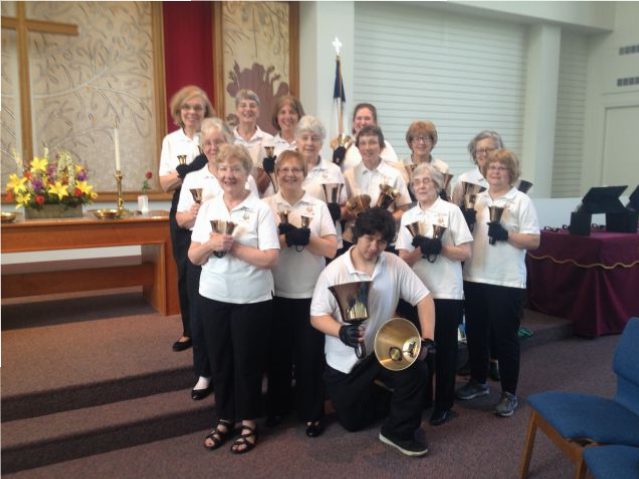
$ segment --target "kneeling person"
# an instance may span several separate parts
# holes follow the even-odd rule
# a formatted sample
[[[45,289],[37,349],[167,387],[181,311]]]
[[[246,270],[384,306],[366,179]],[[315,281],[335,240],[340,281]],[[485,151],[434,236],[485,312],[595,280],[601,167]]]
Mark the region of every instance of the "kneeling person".
[[[407,264],[397,256],[383,251],[395,235],[395,221],[388,211],[373,207],[358,216],[354,229],[354,244],[349,251],[329,264],[319,276],[314,292],[311,307],[311,324],[326,335],[325,352],[327,366],[324,376],[327,392],[335,407],[340,424],[349,431],[359,430],[385,417],[379,436],[381,441],[396,448],[406,455],[420,456],[428,452],[427,443],[416,434],[420,429],[427,375],[425,362],[419,360],[403,371],[391,371],[383,368],[372,354],[375,336],[380,327],[393,317],[400,297],[417,308],[421,328],[423,356],[433,345],[435,318],[433,300],[428,290]],[[328,287],[358,281],[371,281],[368,297],[369,319],[360,327],[343,323],[337,302]],[[369,355],[358,360],[354,347],[363,344]],[[391,392],[376,385],[374,380],[379,380],[393,391]]]

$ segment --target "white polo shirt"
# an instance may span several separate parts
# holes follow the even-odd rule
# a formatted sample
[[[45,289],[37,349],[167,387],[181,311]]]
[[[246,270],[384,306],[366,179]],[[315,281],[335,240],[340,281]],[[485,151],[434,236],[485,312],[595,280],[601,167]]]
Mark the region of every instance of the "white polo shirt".
[[[210,221],[215,219],[234,222],[236,226],[233,235],[236,242],[262,250],[279,249],[279,242],[274,217],[269,207],[254,194],[250,194],[245,200],[230,211],[226,207],[222,195],[217,195],[203,204],[198,213],[192,235],[192,241],[202,243],[208,241],[212,229]],[[206,298],[223,302],[239,304],[260,302],[272,299],[273,285],[273,277],[270,269],[258,268],[227,253],[222,259],[212,254],[203,266],[200,281],[199,293]]]
[[[405,225],[418,221],[428,225],[424,235],[431,238],[433,237],[432,225],[441,225],[447,228],[442,238],[442,244],[457,246],[474,241],[459,207],[438,198],[428,209],[424,210],[418,205],[405,212],[401,220],[401,225],[396,244],[396,249],[411,252],[416,248],[412,244],[412,236]],[[450,299],[459,300],[463,299],[462,265],[460,261],[448,259],[440,253],[433,264],[424,258],[419,259],[413,266],[413,270],[425,284],[436,299]]]
[[[461,205],[463,201],[462,192],[462,182],[474,184],[481,186],[487,189],[489,185],[485,178],[482,175],[480,171],[478,165],[474,169],[463,173],[457,177],[457,180],[453,189],[452,198],[452,202],[458,205]]]
[[[288,141],[281,137],[279,132],[273,137],[274,145],[274,153],[276,157],[284,151],[291,150],[296,150],[296,139],[289,143]]]
[[[374,338],[377,330],[394,316],[399,298],[403,299],[414,306],[429,294],[428,289],[405,262],[395,255],[383,251],[378,260],[372,276],[356,270],[351,260],[352,249],[332,261],[319,276],[313,295],[311,306],[311,316],[329,315],[343,324],[336,299],[328,288],[335,285],[351,282],[373,280],[369,291],[368,304],[369,318],[365,323],[365,344],[367,355],[374,354]],[[337,337],[326,335],[325,350],[327,364],[335,369],[348,374],[358,361],[354,348],[347,346]]]
[[[234,135],[234,143],[244,146],[248,151],[253,161],[254,166],[262,167],[262,161],[266,154],[263,144],[266,141],[273,142],[273,136],[263,131],[257,125],[255,133],[247,142],[238,132],[237,126],[233,131]]]
[[[465,281],[517,288],[526,288],[526,281],[525,250],[514,247],[507,242],[499,241],[494,245],[489,244],[488,230],[489,214],[488,207],[494,205],[506,208],[501,219],[501,224],[509,231],[539,235],[540,231],[537,214],[532,200],[525,194],[513,187],[507,194],[493,202],[487,190],[478,195],[475,207],[477,214],[477,220],[473,232],[472,258],[464,263],[463,276]]]
[[[399,191],[400,195],[395,201],[390,210],[394,210],[399,207],[409,205],[411,200],[407,187],[399,171],[384,161],[380,161],[379,165],[373,170],[369,170],[362,161],[355,167],[348,170],[344,173],[348,199],[363,194],[368,194],[371,198],[371,207],[375,206],[380,194],[380,184],[386,184]],[[344,236],[347,241],[350,241],[352,237],[352,228],[355,221],[352,220],[346,223]]]
[[[344,161],[341,166],[342,172],[361,164],[361,154],[354,142],[346,152]],[[398,157],[394,149],[390,143],[385,140],[383,149],[380,154],[382,160],[392,163],[398,161]]]
[[[164,176],[176,170],[176,168],[179,164],[178,155],[186,155],[186,164],[191,163],[195,157],[199,156],[200,152],[199,147],[199,134],[190,139],[184,132],[182,127],[164,137],[162,144],[161,155],[159,169],[159,176]]]
[[[311,297],[318,277],[327,263],[324,257],[310,253],[306,247],[301,251],[297,251],[300,247],[291,246],[281,250],[277,266],[272,270],[275,284],[275,295],[284,298],[298,299]],[[336,235],[335,227],[326,204],[322,201],[312,197],[307,193],[296,203],[292,205],[281,196],[280,192],[264,200],[268,204],[276,218],[276,222],[279,226],[280,220],[278,213],[282,211],[289,211],[288,219],[290,224],[300,228],[302,215],[312,218],[309,227],[312,235],[320,237],[331,235]]]
[[[223,193],[223,191],[215,175],[210,172],[208,165],[205,165],[202,169],[189,173],[184,178],[177,207],[177,212],[188,212],[195,202],[190,190],[194,188],[202,188],[202,204],[213,197]],[[249,176],[246,183],[245,187],[258,197],[258,191],[255,181],[252,176]]]

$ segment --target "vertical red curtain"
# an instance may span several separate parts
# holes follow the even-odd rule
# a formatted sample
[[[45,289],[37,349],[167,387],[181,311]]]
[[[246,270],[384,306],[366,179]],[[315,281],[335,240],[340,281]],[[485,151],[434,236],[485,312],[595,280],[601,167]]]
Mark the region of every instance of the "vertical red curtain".
[[[177,129],[170,115],[169,106],[172,95],[182,87],[191,84],[199,86],[213,99],[214,88],[213,79],[213,3],[208,1],[196,1],[192,2],[163,2],[163,23],[165,74],[168,132]]]

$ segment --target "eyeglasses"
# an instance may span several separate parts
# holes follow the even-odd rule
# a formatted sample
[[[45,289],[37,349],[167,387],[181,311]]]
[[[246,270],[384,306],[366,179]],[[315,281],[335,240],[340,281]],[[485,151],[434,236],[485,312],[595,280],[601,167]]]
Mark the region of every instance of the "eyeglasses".
[[[428,177],[423,177],[425,178],[418,178],[413,180],[413,186],[417,186],[416,187],[423,185],[427,185],[431,183],[432,181],[432,179]]]
[[[300,174],[304,173],[302,168],[294,167],[290,168],[286,167],[284,167],[277,170],[281,173],[286,174]]]
[[[421,142],[426,143],[431,143],[432,141],[432,139],[428,136],[416,136],[412,138],[412,142],[417,143]]]
[[[496,148],[481,148],[483,149],[479,149],[475,150],[476,154],[477,155],[481,155],[488,154],[496,150]]]
[[[204,110],[204,108],[202,105],[196,104],[198,105],[183,104],[182,106],[181,104],[181,110],[186,111],[187,111],[191,110],[196,112],[200,112]]]
[[[488,172],[489,171],[500,171],[498,172],[507,171],[508,169],[508,168],[504,166],[498,165],[491,165],[487,167]]]

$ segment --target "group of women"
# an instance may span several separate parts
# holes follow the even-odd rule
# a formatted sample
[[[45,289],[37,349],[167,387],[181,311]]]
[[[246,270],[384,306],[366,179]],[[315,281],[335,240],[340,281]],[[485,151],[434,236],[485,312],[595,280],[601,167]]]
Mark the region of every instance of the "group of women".
[[[435,376],[434,408],[429,422],[437,426],[451,419],[454,399],[469,399],[489,393],[486,383],[490,336],[495,338],[492,352],[502,366],[502,396],[495,412],[505,417],[515,411],[519,358],[517,333],[525,283],[524,250],[537,247],[540,237],[535,210],[529,198],[514,187],[520,173],[516,156],[504,148],[496,132],[481,132],[468,146],[477,168],[461,176],[466,181],[488,188],[477,196],[474,208],[464,206],[461,180],[452,193],[453,203],[440,198],[449,166],[431,155],[438,138],[433,122],[413,121],[405,135],[412,156],[400,160],[378,126],[374,105],[358,104],[353,115],[354,143],[336,163],[320,156],[326,132],[319,119],[306,115],[298,99],[288,95],[278,99],[271,119],[278,134],[274,137],[259,129],[260,101],[254,92],[242,89],[236,96],[237,125],[233,131],[215,115],[205,92],[191,85],[175,94],[170,107],[178,129],[163,140],[159,180],[164,191],[174,191],[170,219],[174,256],[177,263],[183,334],[172,346],[177,352],[193,346],[194,369],[198,378],[191,395],[194,400],[204,399],[214,388],[217,422],[203,443],[207,449],[217,449],[235,436],[230,451],[240,454],[254,449],[258,438],[256,419],[262,416],[262,378],[267,375],[266,425],[275,426],[294,409],[310,437],[322,435],[325,397],[322,379],[324,336],[310,325],[309,313],[314,284],[327,261],[348,250],[350,227],[362,208],[379,205],[392,211],[399,227],[394,249],[414,270],[435,297],[437,356],[430,369]],[[455,394],[457,329],[465,314],[472,378]],[[503,209],[501,221],[491,220],[490,213],[496,206]]]

